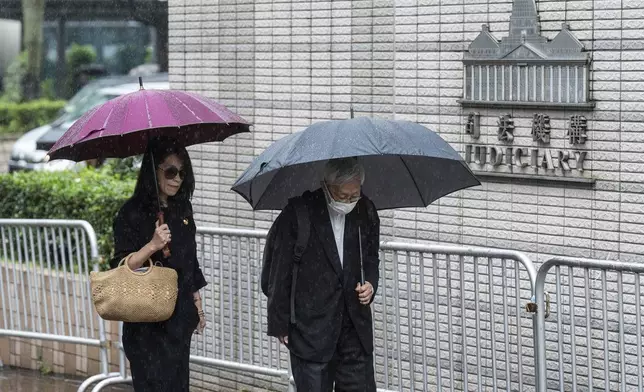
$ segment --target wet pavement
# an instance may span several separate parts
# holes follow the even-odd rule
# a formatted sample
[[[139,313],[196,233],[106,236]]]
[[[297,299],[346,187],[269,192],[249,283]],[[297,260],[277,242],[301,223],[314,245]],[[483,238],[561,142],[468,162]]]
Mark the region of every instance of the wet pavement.
[[[12,368],[5,367],[0,369],[0,391],[23,392],[76,392],[78,387],[83,381],[79,379],[66,378],[63,376],[52,375],[44,376],[37,371],[12,369]],[[111,386],[103,389],[104,392],[133,392],[132,388],[128,386]]]

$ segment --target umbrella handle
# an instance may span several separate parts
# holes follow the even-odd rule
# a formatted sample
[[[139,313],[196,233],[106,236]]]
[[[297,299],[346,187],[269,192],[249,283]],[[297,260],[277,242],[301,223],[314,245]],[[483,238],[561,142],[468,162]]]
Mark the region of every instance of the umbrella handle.
[[[358,227],[358,239],[359,243],[360,259],[360,263],[361,281],[361,285],[365,284],[364,268],[363,259],[362,238],[361,233],[361,229],[359,225]]]
[[[170,257],[171,253],[170,248],[169,250],[169,245],[166,244],[164,248],[163,249],[163,254],[164,258],[166,258]],[[161,211],[160,210],[157,214],[158,222],[159,220],[159,225],[163,225],[164,223],[164,213]]]

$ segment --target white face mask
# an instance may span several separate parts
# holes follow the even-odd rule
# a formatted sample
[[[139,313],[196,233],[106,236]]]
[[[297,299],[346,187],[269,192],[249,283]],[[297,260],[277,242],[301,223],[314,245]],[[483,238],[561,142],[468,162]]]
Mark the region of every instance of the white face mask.
[[[328,205],[332,210],[341,215],[346,215],[350,213],[357,205],[357,201],[350,203],[341,202],[334,200],[329,191],[325,183],[323,181],[323,188],[327,201]]]

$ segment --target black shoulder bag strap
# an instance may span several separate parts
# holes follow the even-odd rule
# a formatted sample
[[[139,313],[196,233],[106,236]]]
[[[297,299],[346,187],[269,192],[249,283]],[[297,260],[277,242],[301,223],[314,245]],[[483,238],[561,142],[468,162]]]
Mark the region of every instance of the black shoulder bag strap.
[[[303,253],[304,253],[308,245],[310,232],[310,225],[307,206],[302,197],[294,199],[294,203],[297,221],[297,237],[294,249],[293,259],[294,265],[292,275],[290,302],[290,320],[291,324],[296,324],[295,309],[295,293],[297,278]]]

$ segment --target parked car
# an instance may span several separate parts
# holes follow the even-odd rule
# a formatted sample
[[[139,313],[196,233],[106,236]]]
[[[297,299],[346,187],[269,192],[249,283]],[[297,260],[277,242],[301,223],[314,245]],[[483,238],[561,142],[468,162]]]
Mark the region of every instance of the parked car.
[[[130,70],[129,73],[130,76],[145,76],[155,74],[159,72],[161,67],[157,64],[149,63],[147,64],[143,64],[136,67]]]
[[[55,171],[76,169],[85,166],[85,164],[66,160],[56,160],[45,162],[45,157],[48,151],[56,142],[71,126],[78,119],[85,113],[93,108],[121,95],[139,90],[138,78],[130,76],[100,78],[91,82],[80,90],[67,104],[61,112],[61,116],[53,122],[44,126],[31,130],[18,139],[13,146],[9,162],[9,172],[21,170],[32,170]],[[144,83],[146,89],[169,89],[168,74],[148,75]]]

